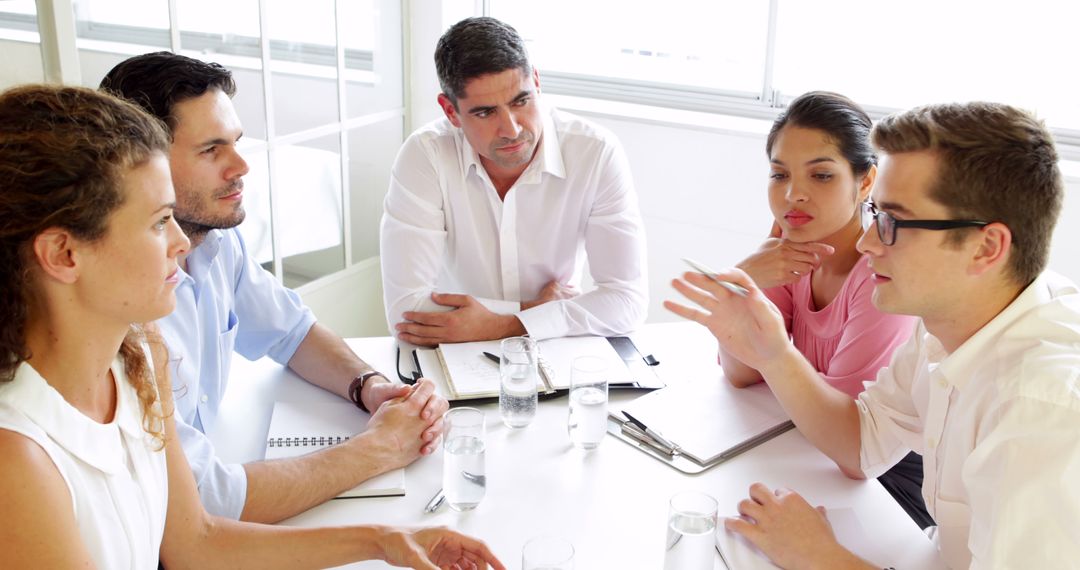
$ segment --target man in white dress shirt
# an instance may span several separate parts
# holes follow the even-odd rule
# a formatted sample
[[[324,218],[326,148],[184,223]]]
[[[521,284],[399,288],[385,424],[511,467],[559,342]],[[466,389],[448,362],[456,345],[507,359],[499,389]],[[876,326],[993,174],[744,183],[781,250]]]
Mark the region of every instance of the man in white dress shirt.
[[[727,350],[760,371],[804,435],[853,477],[877,477],[912,449],[924,456],[923,498],[937,525],[932,534],[950,568],[1072,568],[1080,558],[1080,306],[1080,291],[1072,282],[1045,270],[1050,241],[1063,199],[1063,185],[1051,136],[1042,124],[1027,113],[999,104],[932,105],[886,118],[875,127],[873,139],[883,154],[869,208],[875,223],[860,239],[859,250],[869,255],[875,275],[874,304],[883,311],[920,316],[922,321],[909,341],[855,401],[828,387],[787,340],[781,318],[743,272],[733,270],[717,276],[752,289],[747,298],[733,296],[697,274],[675,286],[706,312],[667,302],[669,309],[708,326]],[[836,543],[824,517],[795,492],[755,484],[739,507],[741,519],[728,519],[726,527],[747,537],[782,567],[872,568]]]
[[[644,233],[628,164],[615,137],[582,119],[541,106],[539,74],[529,63],[522,39],[510,26],[491,18],[470,18],[453,25],[439,41],[435,56],[442,92],[437,99],[446,117],[421,128],[406,140],[396,159],[381,225],[381,253],[386,315],[402,340],[422,345],[503,338],[527,333],[536,339],[583,334],[627,334],[643,321],[647,307]],[[586,259],[597,289],[577,294]]]

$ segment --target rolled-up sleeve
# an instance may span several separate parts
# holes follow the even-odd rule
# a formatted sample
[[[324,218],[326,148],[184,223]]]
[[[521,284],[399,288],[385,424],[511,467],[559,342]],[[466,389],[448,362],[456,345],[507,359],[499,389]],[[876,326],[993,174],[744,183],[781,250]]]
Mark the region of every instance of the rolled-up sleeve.
[[[203,505],[210,514],[236,520],[240,518],[246,501],[247,477],[243,466],[239,464],[226,464],[219,459],[211,442],[202,432],[187,424],[179,414],[174,414],[175,423],[180,441],[193,473]]]
[[[267,355],[280,364],[287,364],[316,321],[314,314],[304,304],[296,292],[283,286],[275,277],[260,266],[248,255],[243,240],[238,238],[243,257],[243,263],[236,266],[240,268],[235,277],[235,309],[238,320],[238,330],[234,350],[250,360],[255,360]]]
[[[916,373],[920,351],[920,342],[926,332],[920,322],[911,338],[896,351],[889,366],[879,370],[875,382],[868,384],[866,389],[855,400],[859,412],[860,424],[861,466],[863,473],[868,477],[877,477],[889,469],[911,450],[922,453],[923,421],[912,397],[912,386]]]

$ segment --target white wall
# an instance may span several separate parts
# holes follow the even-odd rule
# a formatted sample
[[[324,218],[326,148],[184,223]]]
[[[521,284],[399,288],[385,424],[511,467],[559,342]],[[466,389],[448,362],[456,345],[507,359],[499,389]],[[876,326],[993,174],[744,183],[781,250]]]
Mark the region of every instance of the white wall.
[[[28,83],[41,83],[44,79],[42,59],[39,45],[35,43],[7,40],[0,40],[0,91],[19,84]]]

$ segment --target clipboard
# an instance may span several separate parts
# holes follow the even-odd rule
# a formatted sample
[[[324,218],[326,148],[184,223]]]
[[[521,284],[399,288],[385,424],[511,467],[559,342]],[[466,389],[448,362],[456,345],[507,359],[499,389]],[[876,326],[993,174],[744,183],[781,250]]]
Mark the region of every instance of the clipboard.
[[[660,363],[652,354],[643,355],[630,338],[625,336],[607,337],[587,337],[550,338],[540,342],[540,372],[544,386],[537,388],[541,399],[556,397],[568,391],[570,371],[575,344],[590,344],[596,349],[595,339],[607,340],[603,345],[611,362],[620,369],[615,374],[618,380],[609,385],[609,389],[650,391],[662,388],[666,385],[653,368]],[[463,396],[457,389],[448,364],[441,350],[421,347],[398,341],[397,352],[397,375],[403,383],[412,384],[423,375],[435,381],[441,395],[451,401],[497,399],[498,389],[497,383],[493,390],[481,391],[472,390]],[[468,346],[465,352],[476,359],[465,367],[465,373],[490,374],[497,371],[497,366],[480,358],[483,351],[498,352],[497,341],[474,343],[462,343],[455,345],[454,358],[463,358],[460,348]],[[453,367],[461,372],[462,366]]]
[[[633,423],[619,410],[609,410],[608,432],[617,438],[669,466],[685,473],[696,474],[722,463],[793,428],[793,424],[764,383],[745,388],[734,388],[725,379],[709,378],[669,387],[642,397],[624,406],[651,429],[660,432],[676,446],[673,450],[660,443]]]

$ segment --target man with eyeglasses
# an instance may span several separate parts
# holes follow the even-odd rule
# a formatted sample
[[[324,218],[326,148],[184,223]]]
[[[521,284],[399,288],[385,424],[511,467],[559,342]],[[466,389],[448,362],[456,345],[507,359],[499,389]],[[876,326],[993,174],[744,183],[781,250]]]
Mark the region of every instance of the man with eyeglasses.
[[[927,106],[887,118],[875,127],[872,139],[883,155],[868,210],[875,225],[862,236],[858,248],[870,257],[875,286],[872,301],[883,311],[922,317],[913,335],[855,401],[828,386],[787,339],[780,315],[742,271],[730,270],[716,276],[750,289],[748,297],[734,296],[702,275],[687,273],[674,287],[705,311],[666,302],[668,309],[707,326],[728,352],[759,371],[804,435],[852,477],[877,477],[912,449],[924,456],[924,500],[937,525],[930,532],[950,568],[1060,568],[1080,561],[1080,400],[1080,291],[1072,282],[1045,270],[1051,237],[1062,204],[1063,184],[1051,135],[1031,114],[1000,104],[974,103]],[[741,518],[726,520],[727,530],[742,534],[782,567],[872,568],[837,543],[823,515],[790,489],[771,490],[758,482],[738,507]]]

